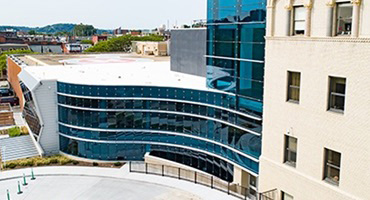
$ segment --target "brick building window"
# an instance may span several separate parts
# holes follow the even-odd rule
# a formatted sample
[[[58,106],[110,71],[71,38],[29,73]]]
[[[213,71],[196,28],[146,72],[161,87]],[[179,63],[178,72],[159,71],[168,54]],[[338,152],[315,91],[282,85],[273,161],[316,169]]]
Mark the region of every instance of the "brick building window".
[[[300,84],[301,74],[298,72],[288,72],[288,95],[287,100],[289,101],[298,103],[300,99]]]
[[[340,36],[341,35],[351,35],[352,25],[353,7],[352,3],[348,2],[340,2],[342,3],[337,3],[335,8],[336,24],[335,31],[336,29],[336,35]]]
[[[293,34],[291,35],[303,35],[305,34],[306,18],[306,9],[302,6],[295,6],[293,9]]]
[[[341,158],[341,154],[337,152],[327,149],[325,149],[325,154],[324,173],[324,180],[325,180],[330,183],[337,185],[339,184],[340,176],[340,170]]]
[[[333,77],[329,77],[330,81],[330,86],[329,91],[330,89],[329,96],[329,110],[343,112],[345,108],[345,103],[346,83],[346,79],[344,78]]]
[[[297,150],[297,139],[286,135],[285,138],[285,144],[284,159],[284,163],[294,167],[296,166]]]

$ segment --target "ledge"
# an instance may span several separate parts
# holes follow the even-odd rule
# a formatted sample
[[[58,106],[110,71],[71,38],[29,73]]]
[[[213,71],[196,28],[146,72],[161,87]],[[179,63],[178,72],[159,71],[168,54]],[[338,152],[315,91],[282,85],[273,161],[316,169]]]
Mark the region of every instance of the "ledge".
[[[370,43],[370,38],[366,38],[360,37],[361,38],[343,37],[293,37],[289,36],[289,37],[278,36],[276,37],[265,37],[267,41],[306,41],[325,42],[339,42],[358,43]]]

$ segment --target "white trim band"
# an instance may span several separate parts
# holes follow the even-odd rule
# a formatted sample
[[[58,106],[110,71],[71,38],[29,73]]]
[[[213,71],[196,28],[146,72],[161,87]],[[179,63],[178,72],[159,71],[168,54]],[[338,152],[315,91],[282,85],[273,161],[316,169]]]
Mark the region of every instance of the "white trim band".
[[[247,59],[237,58],[225,57],[219,56],[205,55],[206,58],[214,58],[218,59],[233,60],[239,61],[250,62],[259,63],[264,64],[266,62],[264,61],[255,60]]]

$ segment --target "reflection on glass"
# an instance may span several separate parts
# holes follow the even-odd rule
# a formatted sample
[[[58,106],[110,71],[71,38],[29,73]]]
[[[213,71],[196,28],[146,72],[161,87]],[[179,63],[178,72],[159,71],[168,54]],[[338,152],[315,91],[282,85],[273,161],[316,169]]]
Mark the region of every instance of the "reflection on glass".
[[[20,85],[24,96],[25,104],[23,110],[23,115],[27,123],[33,134],[37,136],[40,134],[41,126],[40,120],[38,114],[37,115],[35,104],[31,92],[23,82],[20,82]]]

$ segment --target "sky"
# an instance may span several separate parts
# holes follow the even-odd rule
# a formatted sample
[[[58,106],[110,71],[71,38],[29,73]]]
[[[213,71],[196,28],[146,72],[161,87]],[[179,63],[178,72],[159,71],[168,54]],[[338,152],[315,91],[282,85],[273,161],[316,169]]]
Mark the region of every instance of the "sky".
[[[167,21],[169,21],[170,26],[174,25],[177,21],[177,25],[188,24],[193,20],[206,18],[206,4],[207,0],[12,0],[1,4],[0,19],[0,25],[30,26],[32,27],[43,26],[58,23],[79,23],[90,24],[97,28],[106,29],[112,29],[120,27],[125,28],[136,28],[140,29],[149,28],[156,28],[163,24],[167,25]]]

